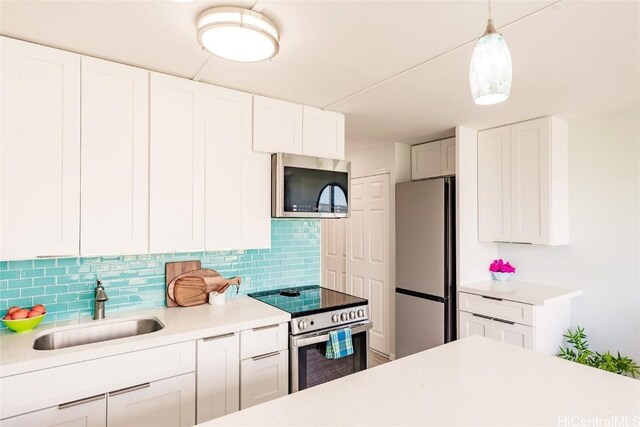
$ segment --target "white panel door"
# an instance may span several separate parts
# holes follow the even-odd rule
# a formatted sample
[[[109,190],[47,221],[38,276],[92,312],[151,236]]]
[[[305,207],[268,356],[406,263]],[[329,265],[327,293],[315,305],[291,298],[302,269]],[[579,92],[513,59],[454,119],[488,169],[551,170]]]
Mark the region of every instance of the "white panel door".
[[[0,423],[3,427],[106,427],[107,419],[107,407],[105,394],[94,397],[49,408],[36,411],[2,420]]]
[[[88,57],[82,57],[82,67],[81,216],[81,254],[128,253],[148,253],[148,197],[149,109],[149,71]]]
[[[303,154],[303,106],[298,104],[273,99],[259,96],[254,96],[253,139],[253,149],[260,152],[271,153],[281,152],[297,154]]]
[[[493,323],[491,318],[472,314],[464,311],[459,311],[459,338],[463,338],[468,336],[477,335],[489,338],[493,338]]]
[[[30,259],[43,256],[79,255],[80,208],[80,55],[2,37],[0,41],[1,112],[0,157],[0,259]]]
[[[511,166],[510,143],[511,132],[509,125],[484,131],[478,132],[478,216],[479,228],[478,235],[479,241],[500,241],[507,242],[511,241]]]
[[[150,252],[167,252],[204,250],[205,244],[205,117],[203,84],[175,77],[151,73],[150,104]]]
[[[451,138],[440,141],[441,165],[441,175],[454,175],[456,172],[456,138]]]
[[[287,395],[289,387],[288,380],[289,363],[288,350],[284,350],[255,357],[241,361],[241,391],[240,408],[245,409],[255,405]]]
[[[303,112],[303,154],[305,155],[338,159],[344,159],[345,139],[345,119],[343,114],[329,111],[325,111],[318,108],[310,107],[305,106]]]
[[[415,180],[439,176],[441,175],[441,146],[440,141],[437,141],[424,144],[411,146],[411,155],[412,167],[411,171],[412,179]]]
[[[492,338],[504,343],[505,343],[528,349],[534,349],[534,328],[529,326],[522,325],[511,322],[507,322],[494,319],[492,322]]]
[[[201,423],[239,410],[240,394],[240,369],[239,334],[234,333],[197,340],[197,423]]]
[[[321,282],[324,287],[342,292],[346,292],[346,224],[348,220],[342,219],[328,219],[321,222],[322,231],[321,246],[322,259],[321,262],[322,267]]]
[[[511,125],[511,218],[512,242],[539,244],[550,244],[550,147],[550,119],[548,117]]]
[[[207,86],[206,92],[206,250],[231,249],[270,248],[270,158],[268,154],[252,152],[252,95],[219,87]]]
[[[195,419],[196,408],[195,401],[195,392],[196,388],[195,373],[185,374],[109,393],[108,399],[107,426],[113,427],[190,427],[196,424]]]
[[[390,303],[391,299],[389,249],[389,174],[353,179],[351,185],[352,197],[351,202],[352,206],[351,217],[348,222],[347,241],[347,265],[348,283],[347,290],[354,295],[368,299],[373,326],[370,332],[370,347],[383,354],[390,354]]]

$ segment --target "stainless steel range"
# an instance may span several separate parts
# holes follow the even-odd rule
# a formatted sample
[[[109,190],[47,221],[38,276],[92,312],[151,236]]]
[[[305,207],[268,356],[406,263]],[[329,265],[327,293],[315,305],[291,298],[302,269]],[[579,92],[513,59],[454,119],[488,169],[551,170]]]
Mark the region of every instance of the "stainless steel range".
[[[372,326],[369,317],[367,300],[339,292],[317,286],[308,286],[255,293],[249,296],[290,313],[292,317],[290,325],[290,391],[295,392],[366,369],[368,365],[369,331]],[[352,355],[338,359],[329,359],[325,358],[326,344],[329,338],[329,331],[344,328],[351,328],[354,352]]]

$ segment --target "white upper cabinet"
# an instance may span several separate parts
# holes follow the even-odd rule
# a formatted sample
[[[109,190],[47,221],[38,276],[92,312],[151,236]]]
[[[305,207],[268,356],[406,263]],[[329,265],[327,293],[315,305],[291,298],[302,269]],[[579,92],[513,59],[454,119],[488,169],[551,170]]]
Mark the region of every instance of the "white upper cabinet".
[[[478,199],[479,241],[502,241],[506,242],[511,240],[511,204],[510,189],[510,140],[511,134],[508,126],[483,131],[478,133]]]
[[[252,96],[245,93],[207,85],[205,92],[206,132],[206,250],[229,249],[270,248],[270,155],[252,151]]]
[[[148,253],[148,226],[149,80],[149,71],[83,56],[82,61],[82,82],[81,229],[81,254],[88,255],[110,253]]]
[[[205,249],[205,108],[203,84],[180,78],[152,73],[150,89],[150,251],[155,252],[198,251]]]
[[[552,245],[568,244],[568,132],[566,122],[552,116],[478,132],[478,184],[479,240]]]
[[[411,146],[411,168],[412,180],[416,180],[451,175],[455,175],[455,138],[442,140]]]
[[[253,150],[268,153],[283,152],[297,154],[303,154],[303,106],[298,104],[273,99],[259,96],[254,96],[254,115]]]
[[[0,259],[6,260],[79,254],[80,206],[80,108],[81,64],[79,55],[2,37],[0,41],[1,83],[0,192]]]
[[[317,108],[305,106],[303,112],[303,154],[305,155],[329,158],[344,159],[345,143],[345,122],[344,115],[336,112],[326,111]]]

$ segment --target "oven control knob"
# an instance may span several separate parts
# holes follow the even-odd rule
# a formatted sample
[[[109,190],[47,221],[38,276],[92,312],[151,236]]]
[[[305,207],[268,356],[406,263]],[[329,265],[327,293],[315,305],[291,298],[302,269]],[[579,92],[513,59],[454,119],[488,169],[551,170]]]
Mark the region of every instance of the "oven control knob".
[[[360,317],[364,317],[365,315],[365,313],[363,309],[359,309],[357,313],[357,316]]]
[[[339,321],[339,316],[337,314],[333,314],[335,315],[332,315],[331,319],[333,323],[338,323]]]
[[[345,312],[341,314],[341,320],[344,321],[348,320],[348,314]]]
[[[356,317],[356,312],[354,311],[350,311],[349,314],[349,318],[351,319],[355,319]]]
[[[306,329],[307,325],[307,321],[303,320],[300,320],[298,324],[299,329],[303,330]]]

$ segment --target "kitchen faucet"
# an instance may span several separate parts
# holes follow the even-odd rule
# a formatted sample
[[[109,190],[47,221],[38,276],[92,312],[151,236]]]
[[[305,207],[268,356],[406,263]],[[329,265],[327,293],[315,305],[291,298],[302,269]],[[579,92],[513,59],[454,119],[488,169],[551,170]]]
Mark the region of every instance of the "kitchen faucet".
[[[102,284],[101,280],[96,280],[97,284],[95,290],[95,296],[94,301],[95,303],[93,317],[94,320],[105,319],[105,302],[109,299]]]

